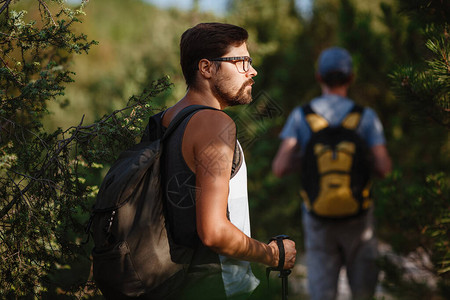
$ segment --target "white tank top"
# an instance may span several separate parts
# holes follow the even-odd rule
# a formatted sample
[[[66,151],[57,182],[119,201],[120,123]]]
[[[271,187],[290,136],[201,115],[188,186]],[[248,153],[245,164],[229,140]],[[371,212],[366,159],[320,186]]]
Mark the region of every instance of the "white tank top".
[[[244,155],[241,147],[238,141],[237,142],[242,156],[242,164],[236,174],[230,180],[229,184],[228,207],[229,215],[231,223],[249,237],[251,236],[250,227],[250,223],[247,188],[247,172]],[[246,261],[241,261],[220,255],[220,259],[222,270],[222,277],[224,284],[226,293],[228,297],[244,293],[250,293],[259,285],[259,281],[253,274],[251,270],[250,262]]]

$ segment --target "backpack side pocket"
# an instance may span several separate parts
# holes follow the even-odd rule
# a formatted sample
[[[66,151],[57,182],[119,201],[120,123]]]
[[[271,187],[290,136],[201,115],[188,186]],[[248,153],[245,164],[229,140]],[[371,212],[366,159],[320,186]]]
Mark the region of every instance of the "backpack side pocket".
[[[126,241],[119,242],[112,248],[102,251],[97,251],[94,247],[92,254],[94,259],[93,268],[93,274],[97,284],[105,297],[108,298],[116,298],[121,296],[119,295],[130,296],[138,296],[144,294],[145,288],[136,272],[130,256],[130,250]]]

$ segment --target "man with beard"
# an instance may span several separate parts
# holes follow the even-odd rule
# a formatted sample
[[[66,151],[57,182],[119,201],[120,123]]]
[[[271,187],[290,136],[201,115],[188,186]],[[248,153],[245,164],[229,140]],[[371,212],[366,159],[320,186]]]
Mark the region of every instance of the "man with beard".
[[[184,287],[173,299],[247,299],[259,283],[250,268],[250,262],[256,262],[275,267],[279,266],[280,257],[284,257],[284,268],[289,269],[294,266],[296,251],[294,242],[290,240],[283,240],[284,250],[281,256],[276,241],[266,244],[251,238],[248,206],[246,168],[242,150],[236,138],[236,127],[232,119],[222,111],[225,107],[251,103],[252,78],[258,74],[252,66],[246,42],[248,37],[247,31],[240,27],[228,24],[214,23],[201,23],[183,32],[180,44],[181,65],[187,86],[187,93],[181,100],[167,110],[162,119],[162,126],[167,128],[176,115],[186,108],[193,105],[202,105],[206,108],[198,111],[184,120],[165,142],[164,149],[162,170],[166,200],[166,207],[168,227],[174,243],[192,249],[193,253]]]

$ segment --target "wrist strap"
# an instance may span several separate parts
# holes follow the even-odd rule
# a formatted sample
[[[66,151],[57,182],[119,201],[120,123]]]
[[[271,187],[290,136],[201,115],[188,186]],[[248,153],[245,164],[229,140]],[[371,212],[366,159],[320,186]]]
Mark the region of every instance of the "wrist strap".
[[[285,239],[289,239],[289,236],[285,235],[278,235],[274,237],[272,237],[269,241],[269,243],[273,241],[276,241],[279,251],[279,262],[277,268],[273,268],[273,270],[283,271],[285,260],[285,251],[283,241]]]
[[[278,271],[280,272],[279,277],[282,278],[284,284],[286,284],[286,289],[287,287],[287,278],[291,272],[291,270],[283,270],[284,265],[285,261],[285,251],[283,241],[285,239],[289,239],[289,236],[285,235],[277,235],[279,236],[272,237],[269,241],[269,243],[275,240],[279,249],[279,262],[277,267],[267,267],[266,270],[266,274],[268,285],[269,288],[269,276],[271,271]]]

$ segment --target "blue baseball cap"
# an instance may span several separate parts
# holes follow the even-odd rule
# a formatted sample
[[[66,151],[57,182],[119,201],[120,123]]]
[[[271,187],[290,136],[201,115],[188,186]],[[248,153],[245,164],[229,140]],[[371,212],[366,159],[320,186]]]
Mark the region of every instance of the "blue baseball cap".
[[[322,77],[331,72],[340,72],[349,77],[352,73],[352,58],[348,51],[342,48],[338,47],[331,47],[323,50],[319,57],[318,62],[318,73]]]

